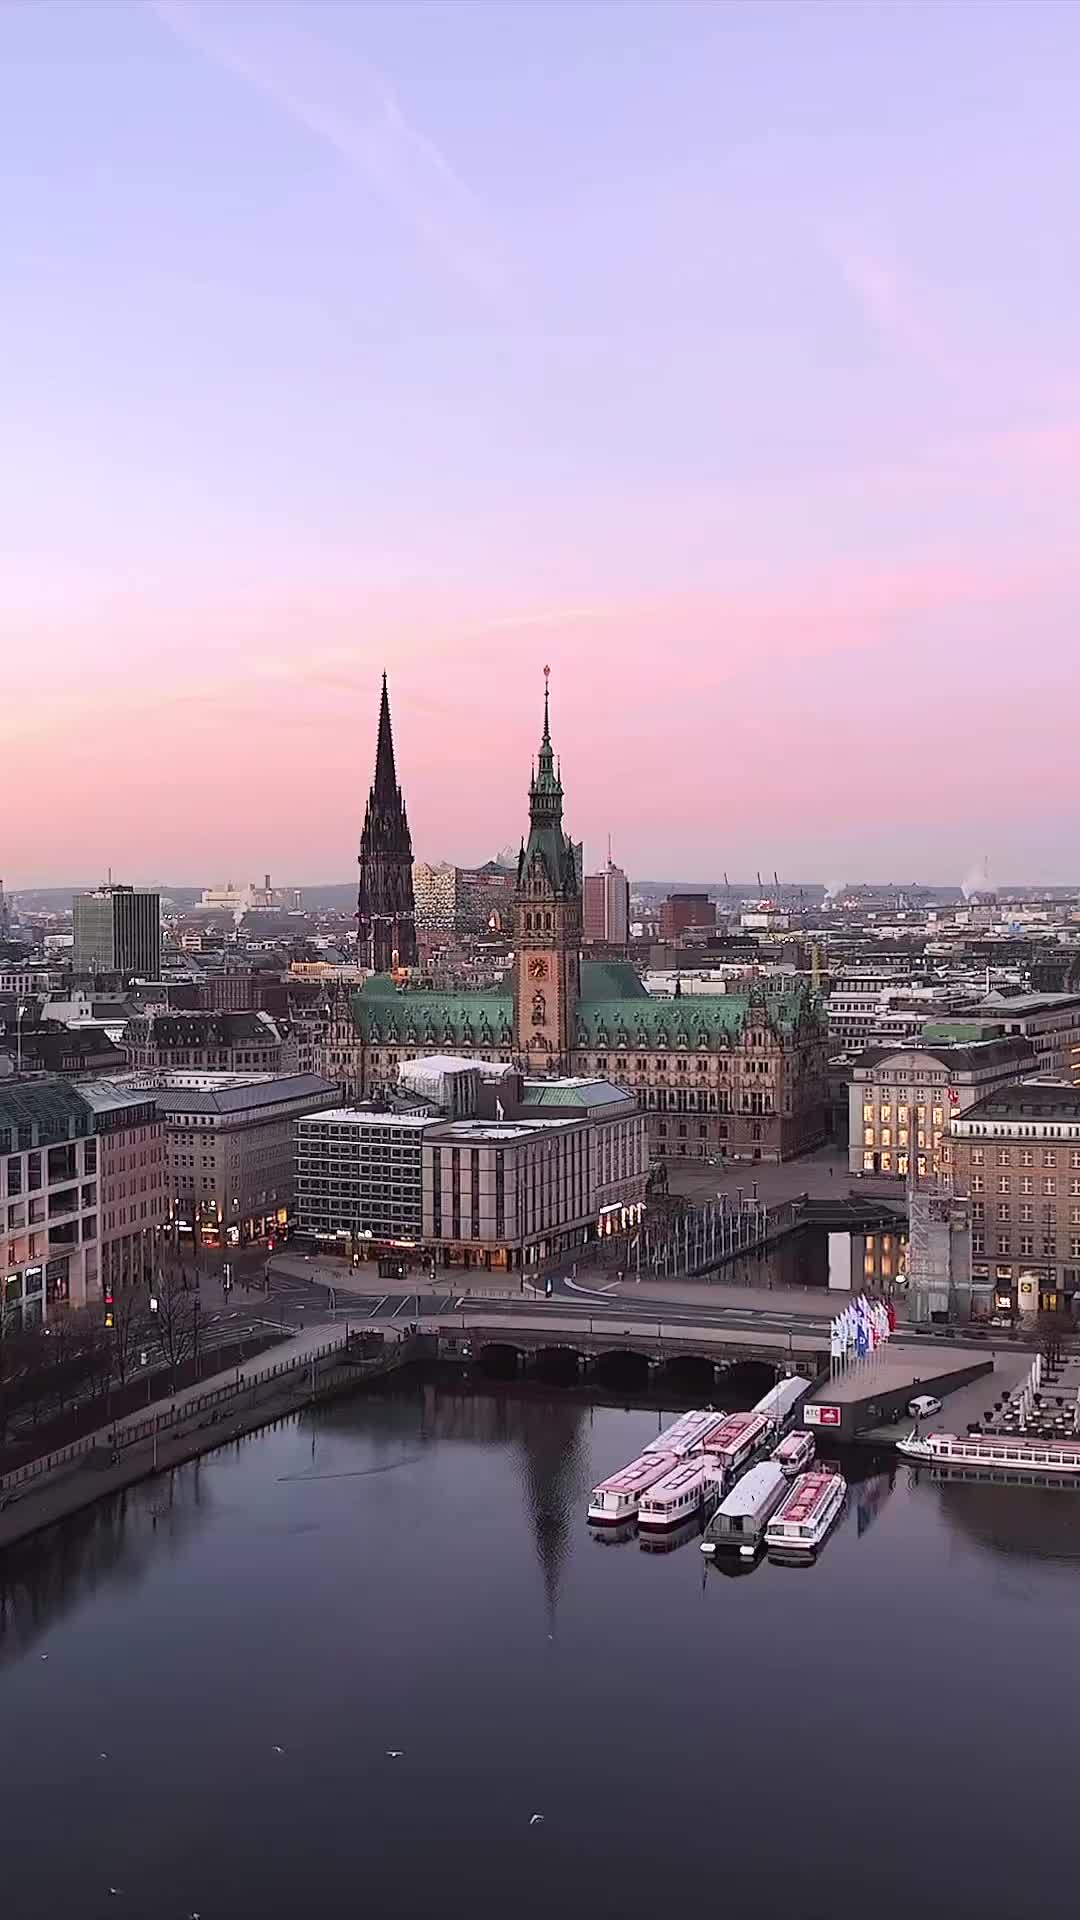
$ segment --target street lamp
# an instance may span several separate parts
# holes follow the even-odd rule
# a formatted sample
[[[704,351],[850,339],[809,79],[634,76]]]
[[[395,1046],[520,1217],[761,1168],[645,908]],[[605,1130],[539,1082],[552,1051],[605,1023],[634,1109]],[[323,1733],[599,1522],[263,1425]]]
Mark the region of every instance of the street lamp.
[[[21,1076],[22,1066],[22,1049],[21,1034],[22,1022],[27,1009],[25,1003],[21,1002],[17,1005],[16,1016],[17,1044],[16,1077]]]

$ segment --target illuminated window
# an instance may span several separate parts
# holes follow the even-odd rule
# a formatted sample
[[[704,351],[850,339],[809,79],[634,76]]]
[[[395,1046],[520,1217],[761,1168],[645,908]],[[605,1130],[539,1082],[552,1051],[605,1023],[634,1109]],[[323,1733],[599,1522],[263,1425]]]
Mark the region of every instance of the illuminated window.
[[[892,1143],[892,1137],[891,1128],[887,1126],[882,1126],[880,1138],[882,1146],[886,1148],[891,1147]]]
[[[864,1123],[872,1123],[875,1118],[875,1109],[872,1103],[865,1102],[863,1106],[863,1119]]]
[[[897,1164],[897,1172],[901,1175],[906,1176],[908,1172],[908,1156],[905,1152],[898,1155]]]
[[[905,1126],[898,1128],[898,1145],[901,1147],[907,1147],[909,1143],[909,1129]]]
[[[920,1127],[925,1124],[926,1116],[926,1109],[924,1105],[918,1105],[916,1110],[918,1123]]]
[[[892,1169],[892,1156],[890,1152],[886,1151],[881,1153],[881,1170],[886,1173],[891,1173]]]
[[[864,1146],[871,1149],[875,1143],[875,1129],[871,1126],[864,1128]]]
[[[887,1102],[881,1106],[880,1116],[882,1121],[887,1123],[891,1121],[891,1104]]]
[[[939,1106],[933,1107],[933,1123],[935,1127],[942,1127],[944,1123],[944,1116],[943,1109]]]
[[[906,1124],[909,1116],[909,1110],[906,1103],[898,1105],[897,1110],[897,1119],[899,1123]]]
[[[866,1151],[863,1156],[863,1172],[874,1172],[874,1154]]]

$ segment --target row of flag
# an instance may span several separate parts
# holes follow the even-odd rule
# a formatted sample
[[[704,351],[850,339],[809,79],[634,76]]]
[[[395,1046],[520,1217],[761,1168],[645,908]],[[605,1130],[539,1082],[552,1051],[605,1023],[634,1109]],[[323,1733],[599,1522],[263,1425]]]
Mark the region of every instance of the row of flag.
[[[888,1340],[896,1324],[896,1314],[892,1304],[861,1295],[854,1300],[830,1323],[830,1357],[835,1369],[837,1362],[842,1367],[851,1361],[866,1359]]]

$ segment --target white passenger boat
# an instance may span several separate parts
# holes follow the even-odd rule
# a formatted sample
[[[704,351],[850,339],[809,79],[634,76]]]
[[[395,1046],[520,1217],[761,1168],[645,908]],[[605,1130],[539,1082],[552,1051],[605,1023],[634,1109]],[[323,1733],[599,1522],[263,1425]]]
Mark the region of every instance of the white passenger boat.
[[[810,1390],[811,1382],[796,1375],[787,1375],[777,1382],[755,1405],[752,1411],[769,1419],[777,1433],[781,1435],[785,1433],[799,1414],[803,1402]]]
[[[770,1459],[779,1465],[787,1479],[792,1479],[809,1468],[815,1457],[815,1442],[812,1434],[805,1430],[793,1430],[773,1449]]]
[[[655,1440],[642,1450],[646,1453],[662,1453],[677,1458],[688,1457],[698,1452],[710,1434],[722,1425],[725,1418],[723,1411],[710,1410],[690,1410],[680,1416],[673,1424],[660,1432]]]
[[[589,1524],[615,1526],[636,1519],[642,1494],[667,1475],[677,1463],[672,1456],[654,1452],[644,1453],[592,1489],[587,1515]]]
[[[722,1465],[725,1486],[729,1484],[760,1454],[773,1438],[774,1429],[771,1421],[763,1414],[752,1412],[742,1412],[726,1416],[722,1423],[704,1442],[704,1451]]]
[[[789,1491],[789,1481],[773,1457],[751,1468],[725,1496],[709,1521],[701,1546],[702,1553],[709,1557],[734,1549],[744,1558],[753,1558],[763,1543],[767,1523]]]
[[[847,1485],[842,1475],[818,1469],[801,1475],[794,1481],[782,1503],[767,1526],[765,1536],[767,1548],[772,1552],[804,1558],[813,1554],[825,1539],[843,1505]]]
[[[914,1429],[908,1438],[897,1443],[897,1450],[908,1459],[937,1467],[979,1471],[999,1475],[1004,1471],[1028,1471],[1038,1475],[1080,1478],[1080,1435],[1075,1439],[1048,1440],[1018,1435],[970,1435],[962,1437],[942,1432],[920,1437]]]
[[[666,1475],[644,1491],[639,1502],[638,1523],[640,1532],[657,1532],[679,1526],[699,1514],[710,1512],[719,1497],[722,1486],[722,1467],[707,1454],[680,1461],[671,1467]]]

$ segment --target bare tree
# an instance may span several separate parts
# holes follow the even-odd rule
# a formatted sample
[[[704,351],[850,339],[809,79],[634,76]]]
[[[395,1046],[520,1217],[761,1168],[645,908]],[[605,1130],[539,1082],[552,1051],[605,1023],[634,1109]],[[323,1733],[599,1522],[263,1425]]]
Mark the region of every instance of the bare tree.
[[[131,1287],[115,1295],[111,1309],[112,1325],[108,1331],[112,1373],[119,1386],[123,1387],[137,1367],[139,1353],[147,1349],[154,1337],[153,1321],[155,1317],[150,1310],[148,1293],[143,1287]]]
[[[172,1389],[175,1393],[177,1372],[195,1353],[197,1329],[196,1296],[179,1277],[171,1273],[161,1273],[158,1278],[150,1302],[150,1310],[158,1347],[165,1365],[170,1369]]]

